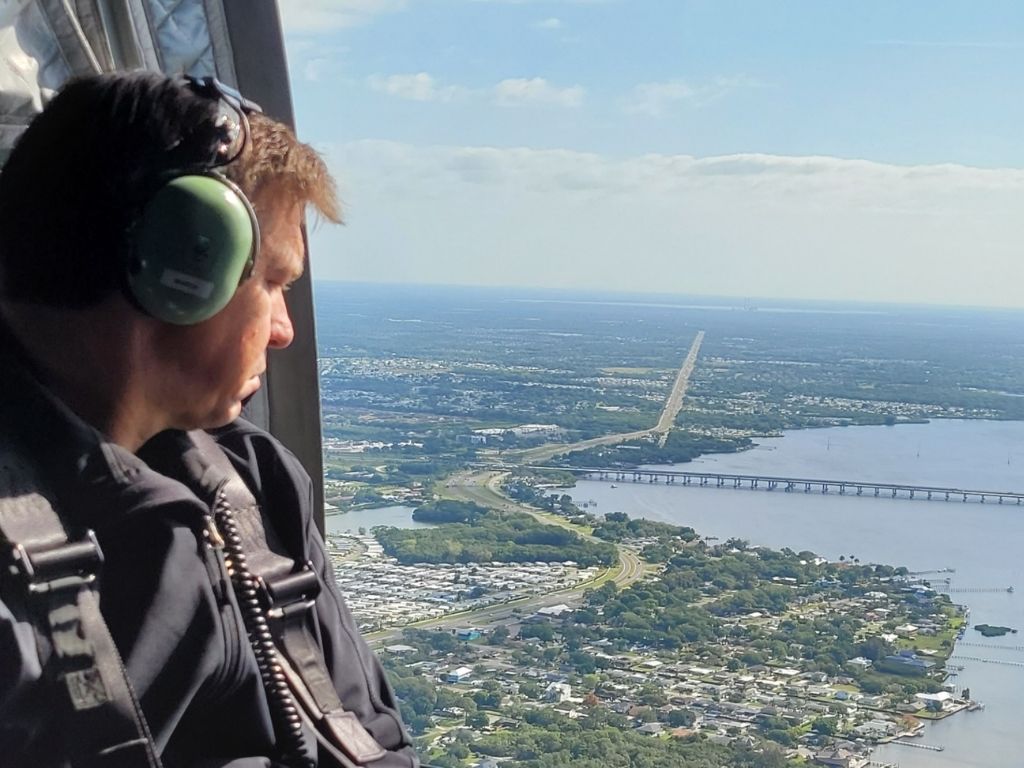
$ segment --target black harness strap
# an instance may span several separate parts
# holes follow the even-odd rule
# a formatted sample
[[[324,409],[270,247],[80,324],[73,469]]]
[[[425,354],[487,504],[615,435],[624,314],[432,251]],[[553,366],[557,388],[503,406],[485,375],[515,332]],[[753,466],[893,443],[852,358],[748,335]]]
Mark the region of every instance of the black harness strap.
[[[309,563],[298,564],[296,560],[275,552],[268,538],[274,534],[265,527],[258,502],[216,442],[204,432],[190,432],[190,436],[210,464],[223,472],[228,481],[220,489],[230,507],[249,571],[257,577],[261,588],[261,601],[279,652],[282,669],[297,702],[306,717],[315,727],[319,742],[343,766],[362,766],[384,757],[387,752],[366,729],[355,714],[344,709],[323,659],[322,651],[309,625],[310,613],[320,589],[319,580]]]
[[[0,440],[0,540],[6,557],[0,584],[9,584],[10,599],[17,602],[35,628],[37,635],[53,649],[43,667],[58,698],[58,716],[69,762],[77,768],[160,768],[160,761],[144,717],[117,650],[99,608],[97,577],[102,563],[102,552],[91,530],[79,539],[70,539],[51,501],[37,485],[34,470],[18,457],[15,450]]]

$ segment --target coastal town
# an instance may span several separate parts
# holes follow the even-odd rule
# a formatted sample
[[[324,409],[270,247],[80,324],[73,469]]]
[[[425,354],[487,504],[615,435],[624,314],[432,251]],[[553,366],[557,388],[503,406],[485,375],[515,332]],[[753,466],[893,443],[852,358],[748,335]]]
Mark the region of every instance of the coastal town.
[[[1012,468],[1020,462],[1010,420],[1024,418],[1020,364],[1006,362],[1004,337],[971,332],[980,319],[959,326],[910,314],[767,312],[622,304],[597,312],[591,307],[423,294],[345,312],[325,336],[322,362],[327,510],[358,519],[351,539],[331,538],[342,588],[385,665],[417,744],[431,765],[464,768],[507,762],[526,768],[605,765],[769,768],[788,764],[930,766],[931,750],[964,765],[996,744],[1013,752],[1003,734],[1021,647],[985,635],[1020,624],[1011,592],[1012,539],[992,531],[1014,530],[1017,494]],[[523,533],[505,525],[520,512],[618,550],[618,564],[587,564],[580,556],[504,552]],[[406,530],[400,518],[440,499],[479,503],[492,516]],[[707,476],[686,483],[702,490],[671,489],[666,464]],[[375,537],[372,510],[381,506],[383,522],[403,527]],[[983,623],[971,628],[963,602],[969,600]],[[981,495],[933,491],[977,487]],[[699,341],[689,377],[682,371]],[[957,579],[940,566],[959,565]]]
[[[781,756],[786,762],[855,767],[868,765],[874,745],[892,742],[931,749],[917,740],[928,722],[980,707],[956,682],[956,666],[948,663],[954,640],[966,629],[965,611],[921,577],[887,566],[829,562],[810,553],[777,552],[733,540],[712,547],[688,529],[666,526],[652,535],[624,537],[617,544],[643,556],[646,576],[620,591],[598,568],[579,568],[571,562],[403,565],[386,555],[371,533],[329,537],[337,577],[359,623],[382,654],[409,723],[433,764],[457,766],[489,765],[518,755],[512,734],[545,723],[593,721],[666,746],[701,742]]]

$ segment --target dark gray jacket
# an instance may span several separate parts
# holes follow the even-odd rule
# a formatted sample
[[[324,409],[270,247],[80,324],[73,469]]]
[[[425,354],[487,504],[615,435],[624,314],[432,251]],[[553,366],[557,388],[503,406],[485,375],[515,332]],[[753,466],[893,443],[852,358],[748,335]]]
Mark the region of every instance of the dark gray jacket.
[[[239,768],[274,765],[273,730],[264,691],[233,593],[217,557],[203,541],[204,517],[210,509],[189,486],[187,471],[181,466],[180,439],[170,432],[153,439],[136,456],[107,441],[38,385],[5,343],[0,340],[0,435],[17,435],[25,458],[36,467],[68,526],[94,529],[105,556],[101,579],[101,610],[122,656],[166,766],[229,766]],[[311,481],[294,456],[269,435],[241,420],[215,433],[216,438],[261,504],[279,542],[289,556],[311,561],[323,584],[314,609],[317,634],[340,699],[389,753],[372,768],[418,765],[380,665],[361,637],[334,582],[331,566],[312,518]],[[62,766],[64,749],[50,689],[42,672],[49,653],[7,595],[16,586],[0,573],[0,764],[7,766]]]

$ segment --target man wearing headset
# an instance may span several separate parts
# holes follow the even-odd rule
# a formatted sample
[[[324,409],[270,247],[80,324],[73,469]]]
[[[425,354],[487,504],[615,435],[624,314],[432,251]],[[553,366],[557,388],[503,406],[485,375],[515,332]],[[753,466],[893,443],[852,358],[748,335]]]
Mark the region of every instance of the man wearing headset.
[[[382,670],[361,638],[336,588],[310,510],[310,480],[293,456],[268,435],[238,419],[244,402],[259,388],[268,349],[287,347],[294,335],[283,294],[304,269],[303,218],[308,206],[330,221],[340,220],[332,181],[321,158],[287,129],[214,81],[188,82],[139,73],[87,77],[67,84],[23,134],[0,175],[0,762],[5,765],[188,766],[367,765],[383,768],[418,765]],[[271,588],[256,565],[286,562],[285,575]],[[243,500],[232,518],[231,498]]]

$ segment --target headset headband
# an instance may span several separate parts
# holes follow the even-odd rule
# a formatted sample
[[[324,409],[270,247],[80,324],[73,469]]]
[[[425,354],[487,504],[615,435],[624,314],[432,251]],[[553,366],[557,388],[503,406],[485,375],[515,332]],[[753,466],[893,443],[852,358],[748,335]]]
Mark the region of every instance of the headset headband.
[[[217,101],[219,114],[215,125],[221,135],[221,140],[207,165],[210,170],[229,164],[241,155],[249,139],[250,131],[247,114],[264,112],[259,104],[246,98],[236,89],[223,83],[213,76],[200,77],[184,76],[180,83],[199,96]]]

